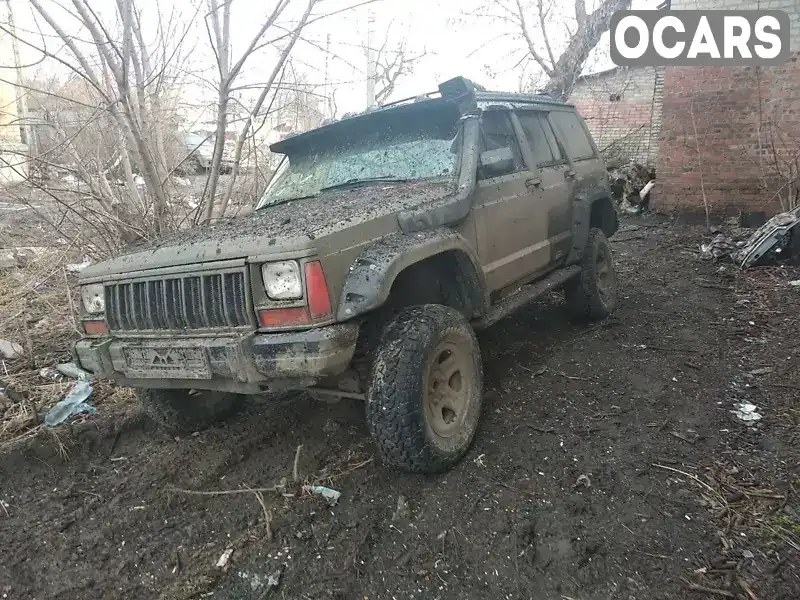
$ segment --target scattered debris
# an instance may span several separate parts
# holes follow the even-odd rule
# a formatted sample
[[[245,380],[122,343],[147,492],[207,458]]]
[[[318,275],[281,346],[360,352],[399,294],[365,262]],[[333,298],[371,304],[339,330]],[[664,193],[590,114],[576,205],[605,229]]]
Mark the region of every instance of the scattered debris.
[[[703,258],[716,260],[726,256],[729,256],[740,247],[731,237],[719,232],[708,244],[702,244],[700,247],[700,253]]]
[[[92,384],[84,380],[81,380],[77,382],[66,396],[49,410],[45,417],[45,424],[50,427],[53,427],[63,423],[72,416],[84,413],[92,414],[96,413],[96,409],[85,402],[92,394]]]
[[[266,584],[268,588],[274,588],[279,586],[282,573],[283,569],[279,569],[269,574],[267,580]]]
[[[215,567],[224,571],[228,569],[230,562],[234,549],[232,548],[227,548],[222,554],[218,560]]]
[[[574,485],[573,484],[573,489],[576,489],[580,487],[591,488],[591,481],[588,475],[582,473],[577,479]]]
[[[324,486],[312,485],[314,486],[304,486],[304,490],[313,494],[319,495],[325,498],[329,505],[330,506],[335,506],[338,502],[341,496],[341,492]]]
[[[92,264],[88,258],[84,257],[84,261],[80,263],[74,264],[68,264],[65,266],[65,270],[70,273],[78,273]]]
[[[729,411],[742,421],[747,422],[755,422],[760,420],[763,418],[761,414],[757,412],[758,407],[748,402],[744,402],[735,404],[735,410]]]
[[[774,367],[762,367],[749,371],[748,375],[755,376],[759,376],[768,374],[774,371]]]
[[[17,258],[11,253],[5,252],[0,255],[0,269],[12,269],[18,267]]]
[[[44,379],[51,380],[58,380],[62,378],[61,373],[52,367],[45,367],[39,370],[39,376]]]
[[[24,349],[20,344],[4,340],[0,340],[0,355],[7,360],[13,360],[20,357],[24,354]]]
[[[800,211],[796,210],[779,214],[770,219],[767,223],[755,231],[745,245],[731,257],[741,268],[747,268],[763,262],[776,260],[790,257],[794,248],[796,252],[800,235]]]
[[[56,367],[57,372],[68,377],[80,380],[88,380],[92,378],[92,375],[79,367],[74,362],[58,364]]]
[[[700,440],[700,436],[694,429],[689,429],[685,432],[681,432],[675,431],[670,432],[673,437],[680,439],[690,444],[694,445],[699,438]]]
[[[392,521],[395,522],[402,520],[408,519],[411,515],[410,506],[405,496],[401,494],[398,497],[397,506],[392,516]]]
[[[609,176],[613,193],[621,210],[634,214],[639,214],[649,207],[650,193],[655,184],[656,175],[654,169],[638,163],[631,162],[609,170]]]

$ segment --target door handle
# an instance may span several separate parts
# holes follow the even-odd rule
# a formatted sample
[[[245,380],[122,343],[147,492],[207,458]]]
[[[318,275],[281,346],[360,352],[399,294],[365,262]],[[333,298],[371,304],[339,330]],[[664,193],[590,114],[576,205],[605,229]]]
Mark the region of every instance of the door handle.
[[[565,179],[573,179],[576,177],[576,173],[573,169],[569,169],[564,172]]]
[[[527,179],[525,183],[526,187],[530,188],[535,187],[539,187],[542,183],[542,181],[540,177],[533,177],[535,178],[531,178]]]

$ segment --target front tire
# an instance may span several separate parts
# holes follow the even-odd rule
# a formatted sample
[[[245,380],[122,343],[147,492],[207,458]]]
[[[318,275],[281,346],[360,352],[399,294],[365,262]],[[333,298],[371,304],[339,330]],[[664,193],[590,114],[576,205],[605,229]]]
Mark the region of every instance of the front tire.
[[[138,391],[143,410],[151,419],[170,432],[189,433],[206,429],[230,417],[242,407],[244,400],[244,395],[234,393],[203,390],[144,389]]]
[[[592,228],[589,233],[586,248],[581,263],[581,274],[565,284],[564,290],[567,307],[574,318],[584,320],[601,320],[606,318],[615,310],[617,301],[617,282],[610,245],[602,230],[598,228]]]
[[[482,362],[477,340],[471,326],[464,316],[456,310],[440,305],[424,305],[403,309],[388,325],[382,337],[373,366],[371,384],[367,396],[366,412],[369,428],[386,462],[407,471],[422,473],[440,472],[453,466],[464,456],[474,439],[480,415],[483,386]]]

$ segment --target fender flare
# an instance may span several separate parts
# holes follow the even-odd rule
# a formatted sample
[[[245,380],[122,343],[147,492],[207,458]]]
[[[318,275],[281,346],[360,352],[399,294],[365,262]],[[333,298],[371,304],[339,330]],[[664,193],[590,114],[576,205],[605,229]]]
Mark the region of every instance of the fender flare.
[[[408,267],[434,256],[454,249],[466,256],[475,272],[482,294],[485,295],[485,280],[477,255],[465,238],[457,232],[448,228],[433,229],[408,235],[398,232],[381,239],[364,250],[352,264],[343,286],[338,306],[337,321],[345,321],[381,306],[388,298],[393,284],[399,273]]]
[[[582,190],[574,195],[573,200],[572,246],[566,261],[567,264],[573,264],[578,262],[582,259],[591,226],[591,218],[592,208],[596,202],[607,200],[611,203],[611,197],[609,192],[605,189],[599,189],[595,188],[594,190]],[[613,209],[613,201],[611,204]]]

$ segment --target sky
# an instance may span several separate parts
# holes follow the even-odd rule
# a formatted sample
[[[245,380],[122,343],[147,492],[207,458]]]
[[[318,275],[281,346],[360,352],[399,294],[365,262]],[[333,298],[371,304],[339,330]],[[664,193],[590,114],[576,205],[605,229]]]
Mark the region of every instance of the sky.
[[[522,41],[502,34],[509,32],[509,26],[493,19],[469,17],[469,13],[493,0],[383,0],[358,9],[319,21],[306,29],[293,54],[294,67],[302,73],[308,83],[323,84],[326,61],[330,89],[334,89],[338,113],[362,110],[366,107],[366,47],[369,13],[374,17],[374,46],[396,47],[405,38],[409,54],[425,56],[417,62],[413,73],[399,81],[392,100],[435,90],[438,83],[459,75],[465,76],[491,89],[517,91],[537,74],[518,66]],[[213,78],[213,56],[201,18],[196,27],[187,33],[183,47],[186,64],[200,74],[184,90],[187,95],[214,97],[210,86],[201,85],[204,78]],[[233,55],[237,56],[263,20],[263,16],[273,4],[273,0],[232,0]],[[207,0],[136,0],[146,26],[152,31],[173,11],[188,22],[198,5],[205,8]],[[556,50],[568,40],[564,27],[574,15],[573,0],[552,0],[554,4],[550,38]],[[275,54],[268,50],[252,57],[242,74],[241,83],[257,85],[271,69]],[[27,0],[11,0],[18,28],[36,37],[37,26]],[[614,67],[608,56],[608,37],[607,33],[585,67],[587,73]],[[90,4],[113,22],[115,0],[89,0]],[[74,20],[62,12],[58,23],[79,38],[89,38],[88,33],[75,28]],[[299,14],[304,0],[295,0],[283,17],[282,23],[288,26]],[[321,0],[320,10],[331,11],[361,0]],[[632,8],[653,8],[660,0],[634,0]],[[69,4],[68,0],[40,0],[59,15],[59,3]],[[22,46],[23,62],[35,62],[35,51]],[[589,12],[598,0],[587,0]],[[44,67],[38,65],[39,75]]]

